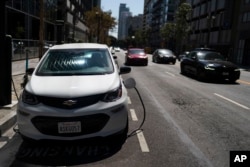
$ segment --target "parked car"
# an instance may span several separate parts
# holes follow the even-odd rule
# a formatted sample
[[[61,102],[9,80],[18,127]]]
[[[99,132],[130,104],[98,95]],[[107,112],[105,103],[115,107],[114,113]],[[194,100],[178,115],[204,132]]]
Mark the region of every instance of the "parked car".
[[[178,56],[178,61],[180,61],[189,54],[189,51],[185,51]]]
[[[183,58],[180,64],[181,73],[184,74],[190,74],[196,76],[198,80],[209,79],[227,79],[232,82],[234,82],[238,79],[240,78],[240,71],[238,67],[234,64],[230,62],[225,60],[225,59],[220,53],[213,51],[204,51],[199,50],[199,51],[194,50],[196,51],[191,51],[187,56]]]
[[[126,51],[125,60],[125,64],[128,65],[134,64],[138,64],[146,66],[148,65],[148,57],[144,50],[145,49],[137,48],[129,48],[127,52]]]
[[[56,45],[48,49],[48,50],[42,58],[36,68],[27,70],[32,74],[23,91],[17,107],[17,122],[20,134],[24,139],[43,140],[41,139],[58,140],[74,140],[95,137],[104,137],[115,134],[120,134],[117,136],[126,136],[128,127],[127,91],[119,74],[124,74],[130,72],[131,68],[124,66],[118,69],[108,47],[101,44],[75,43],[69,44]]]
[[[152,61],[156,63],[170,63],[175,64],[176,62],[176,57],[175,55],[171,50],[167,49],[157,49],[153,52],[152,57]]]
[[[120,52],[120,47],[114,47],[115,52]]]

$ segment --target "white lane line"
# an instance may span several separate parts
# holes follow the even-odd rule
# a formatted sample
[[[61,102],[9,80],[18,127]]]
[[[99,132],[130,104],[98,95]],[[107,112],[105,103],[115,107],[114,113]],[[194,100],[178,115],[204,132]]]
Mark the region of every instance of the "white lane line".
[[[138,119],[134,109],[130,109],[131,117],[133,121],[138,121]]]
[[[127,97],[128,103],[128,104],[132,104],[131,103],[130,97]]]
[[[146,141],[142,131],[137,131],[137,135],[141,149],[142,152],[149,152],[149,149]]]
[[[174,74],[166,71],[165,73],[173,77],[176,76]]]
[[[248,107],[241,104],[230,99],[216,93],[213,94],[221,98],[230,102],[243,108],[249,110],[250,108],[248,108]]]

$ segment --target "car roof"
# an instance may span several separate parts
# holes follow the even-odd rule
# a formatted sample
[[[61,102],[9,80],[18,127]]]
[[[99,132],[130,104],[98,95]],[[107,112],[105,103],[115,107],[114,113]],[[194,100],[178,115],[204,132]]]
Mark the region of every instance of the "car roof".
[[[209,48],[195,48],[194,51],[217,51],[215,49]]]
[[[145,50],[142,48],[129,48],[129,50]]]
[[[49,49],[82,49],[86,48],[90,49],[94,48],[93,49],[99,48],[97,49],[104,49],[108,48],[108,46],[104,44],[92,43],[66,43],[68,44],[64,44],[56,45],[53,46]]]

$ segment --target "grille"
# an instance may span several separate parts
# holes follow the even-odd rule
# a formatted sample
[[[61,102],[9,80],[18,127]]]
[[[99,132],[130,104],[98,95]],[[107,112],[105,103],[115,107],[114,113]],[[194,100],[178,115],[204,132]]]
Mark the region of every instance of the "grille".
[[[48,135],[58,136],[69,137],[83,135],[94,133],[99,131],[105,126],[109,119],[109,116],[105,114],[95,114],[93,115],[84,116],[76,117],[53,117],[39,116],[35,117],[31,120],[34,126],[42,133]],[[75,121],[80,121],[81,123],[81,132],[77,133],[59,133],[58,130],[58,123],[61,122],[77,122]]]
[[[82,97],[74,98],[59,98],[51,97],[39,96],[37,97],[40,102],[46,105],[58,108],[67,109],[72,109],[79,108],[91,105],[96,103],[102,99],[104,95],[102,94],[98,94],[100,95],[95,95]]]

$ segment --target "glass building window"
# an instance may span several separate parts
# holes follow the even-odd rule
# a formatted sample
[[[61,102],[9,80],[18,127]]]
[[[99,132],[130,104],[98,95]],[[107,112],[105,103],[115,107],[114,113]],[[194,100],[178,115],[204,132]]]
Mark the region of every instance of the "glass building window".
[[[246,22],[250,22],[250,12],[245,12],[243,15],[243,20],[241,21]]]

